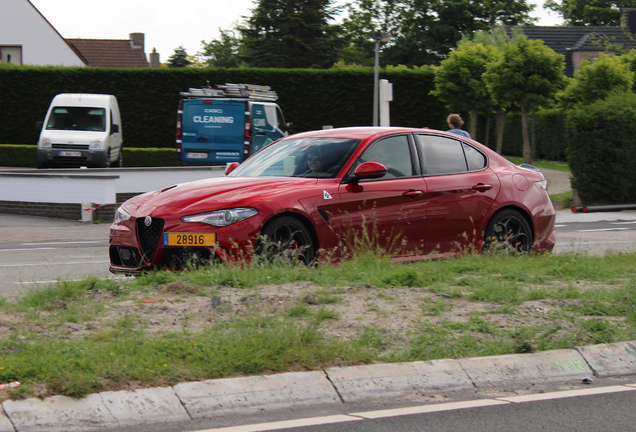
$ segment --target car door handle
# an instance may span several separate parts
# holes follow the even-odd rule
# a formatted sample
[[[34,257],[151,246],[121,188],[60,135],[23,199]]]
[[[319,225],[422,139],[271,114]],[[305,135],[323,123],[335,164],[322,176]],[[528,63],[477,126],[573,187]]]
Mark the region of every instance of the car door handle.
[[[403,192],[403,196],[409,198],[415,198],[419,197],[423,195],[423,193],[422,191],[414,190],[410,190],[404,193]]]
[[[266,132],[256,132],[256,135],[259,136],[265,136],[266,134]]]
[[[204,137],[197,137],[196,140],[199,141],[208,141],[208,138]]]
[[[473,186],[472,189],[473,190],[483,192],[492,189],[493,186],[491,185],[480,183],[478,184]]]

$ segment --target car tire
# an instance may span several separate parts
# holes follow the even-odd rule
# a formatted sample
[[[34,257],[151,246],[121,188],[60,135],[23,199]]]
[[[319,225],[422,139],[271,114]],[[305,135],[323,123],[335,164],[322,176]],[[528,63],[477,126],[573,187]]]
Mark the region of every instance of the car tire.
[[[296,218],[288,216],[282,216],[274,219],[266,224],[259,237],[256,250],[258,255],[269,260],[278,260],[282,262],[294,262],[299,261],[307,265],[313,263],[316,257],[316,247],[309,231],[305,225]]]
[[[484,235],[484,251],[490,251],[503,250],[524,253],[528,253],[532,250],[533,242],[533,235],[530,226],[524,217],[518,211],[510,209],[506,209],[499,212],[494,215],[489,222]]]

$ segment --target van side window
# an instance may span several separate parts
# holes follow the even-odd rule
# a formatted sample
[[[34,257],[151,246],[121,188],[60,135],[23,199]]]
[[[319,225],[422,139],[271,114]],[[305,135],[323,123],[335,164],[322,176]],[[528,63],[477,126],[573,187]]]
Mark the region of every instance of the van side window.
[[[282,130],[280,131],[284,131],[286,130],[286,126],[282,112],[280,108],[278,107],[276,107],[277,125],[278,129]]]

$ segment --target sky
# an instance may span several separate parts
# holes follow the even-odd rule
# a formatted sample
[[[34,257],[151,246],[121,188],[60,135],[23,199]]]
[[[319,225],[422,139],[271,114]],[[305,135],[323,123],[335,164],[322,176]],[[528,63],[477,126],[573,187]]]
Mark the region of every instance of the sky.
[[[145,52],[150,53],[155,47],[160,56],[160,61],[165,62],[181,44],[191,56],[202,50],[201,40],[208,42],[219,37],[219,28],[224,30],[232,28],[234,22],[242,21],[242,17],[251,15],[250,11],[255,5],[254,0],[122,0],[95,1],[79,0],[29,0],[64,38],[105,39],[128,39],[130,33],[145,33]],[[529,0],[528,3],[537,5],[531,16],[539,18],[538,25],[550,26],[560,24],[560,20],[556,14],[543,9],[543,0]],[[347,0],[336,0],[336,4],[344,4]]]

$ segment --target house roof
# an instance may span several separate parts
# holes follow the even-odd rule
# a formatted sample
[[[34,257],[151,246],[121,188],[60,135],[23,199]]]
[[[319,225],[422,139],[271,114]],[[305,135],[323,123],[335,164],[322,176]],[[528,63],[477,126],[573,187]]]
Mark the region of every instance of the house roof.
[[[530,40],[542,40],[545,44],[556,52],[565,56],[565,60],[566,64],[564,72],[566,76],[573,76],[574,70],[574,65],[572,59],[572,52],[577,51],[603,51],[606,49],[613,51],[612,46],[620,45],[624,49],[628,50],[636,47],[636,42],[632,33],[625,27],[595,27],[573,26],[554,27],[540,26],[523,26],[522,31]],[[511,32],[511,27],[507,27],[508,31]]]
[[[149,66],[143,48],[134,46],[130,40],[98,39],[65,39],[69,44],[86,62],[88,66],[114,68],[144,68]]]

